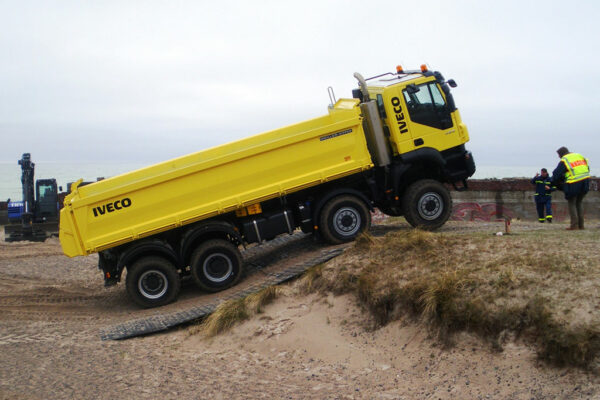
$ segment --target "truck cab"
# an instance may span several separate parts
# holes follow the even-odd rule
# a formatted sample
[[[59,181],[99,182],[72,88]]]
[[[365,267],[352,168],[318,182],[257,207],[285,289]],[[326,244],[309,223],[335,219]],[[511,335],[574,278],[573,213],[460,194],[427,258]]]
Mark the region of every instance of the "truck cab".
[[[397,74],[389,73],[366,79],[369,94],[376,102],[379,115],[383,124],[384,134],[389,144],[392,158],[395,163],[412,162],[418,159],[440,170],[437,177],[448,183],[463,182],[475,172],[475,166],[472,156],[464,149],[464,144],[469,141],[468,131],[455,104],[450,88],[456,86],[454,80],[446,81],[440,72],[430,72],[423,64],[420,71],[404,71],[399,66]],[[358,89],[353,91],[353,97],[363,100],[363,93]],[[461,156],[457,163],[457,154]]]
[[[353,90],[353,97],[360,100],[364,118],[367,122],[365,129],[370,152],[373,156],[375,186],[381,188],[374,197],[374,203],[383,213],[393,216],[404,216],[411,225],[427,229],[436,229],[443,225],[451,213],[451,199],[445,184],[453,185],[456,190],[465,190],[467,186],[466,179],[475,173],[475,164],[471,153],[464,148],[469,139],[468,131],[455,104],[450,88],[456,86],[454,80],[445,80],[441,73],[429,71],[424,64],[419,71],[405,71],[399,66],[396,73],[387,73],[365,79],[359,74],[355,74],[360,88]]]

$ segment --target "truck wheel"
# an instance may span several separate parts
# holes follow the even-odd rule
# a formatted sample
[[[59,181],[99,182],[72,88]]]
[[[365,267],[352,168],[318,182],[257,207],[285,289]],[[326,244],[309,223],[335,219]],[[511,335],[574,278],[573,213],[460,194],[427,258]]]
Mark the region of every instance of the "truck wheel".
[[[172,263],[162,257],[151,256],[138,259],[127,271],[126,284],[127,292],[134,302],[143,307],[150,308],[165,305],[175,300],[181,288],[181,280],[176,268]]]
[[[410,185],[403,196],[402,205],[405,218],[409,224],[415,227],[427,230],[434,230],[440,227],[447,221],[451,214],[452,210],[452,201],[448,190],[443,184],[434,180],[428,179],[418,181]]]
[[[330,244],[338,244],[354,240],[363,231],[368,230],[371,224],[371,216],[369,210],[363,201],[352,195],[343,195],[334,198],[325,204],[320,215],[320,227],[323,238]]]
[[[243,271],[243,263],[241,254],[236,246],[227,240],[219,239],[214,239],[204,243],[194,250],[191,257],[191,274],[197,286],[203,290],[210,292],[216,292],[227,288],[236,284],[239,280]]]

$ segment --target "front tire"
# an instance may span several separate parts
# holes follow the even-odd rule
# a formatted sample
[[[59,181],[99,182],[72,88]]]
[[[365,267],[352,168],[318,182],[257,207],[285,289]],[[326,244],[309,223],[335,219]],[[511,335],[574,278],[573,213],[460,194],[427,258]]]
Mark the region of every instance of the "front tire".
[[[209,292],[215,292],[223,290],[236,284],[239,280],[243,271],[243,262],[241,254],[236,246],[227,240],[219,239],[214,239],[201,244],[192,254],[190,265],[193,279],[197,286],[203,290]]]
[[[321,233],[326,242],[332,244],[340,244],[354,240],[360,233],[369,229],[371,224],[371,215],[368,208],[363,201],[356,197],[351,195],[344,195],[333,198],[324,206],[320,215],[320,223]]]
[[[175,300],[180,291],[181,285],[181,280],[176,268],[172,263],[162,257],[151,256],[138,259],[127,271],[126,286],[128,294],[135,303],[145,308],[156,307],[168,304]]]
[[[442,183],[429,179],[418,181],[410,185],[403,196],[402,206],[404,216],[408,223],[414,227],[426,230],[434,230],[444,225],[451,215],[452,209],[452,202],[450,194],[448,190]]]

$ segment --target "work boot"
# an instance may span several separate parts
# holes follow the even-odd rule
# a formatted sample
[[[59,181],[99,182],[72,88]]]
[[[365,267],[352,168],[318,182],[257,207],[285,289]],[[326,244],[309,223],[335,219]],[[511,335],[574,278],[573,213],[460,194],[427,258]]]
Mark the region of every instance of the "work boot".
[[[552,223],[553,218],[552,220],[552,218],[547,218],[547,222],[550,223]]]

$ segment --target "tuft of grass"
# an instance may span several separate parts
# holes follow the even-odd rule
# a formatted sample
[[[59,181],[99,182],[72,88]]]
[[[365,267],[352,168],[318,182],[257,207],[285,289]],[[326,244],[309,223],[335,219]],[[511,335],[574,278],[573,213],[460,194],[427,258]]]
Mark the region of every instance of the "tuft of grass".
[[[415,250],[421,252],[430,250],[443,244],[444,239],[440,236],[428,231],[424,231],[419,229],[412,229],[414,230],[393,232],[386,234],[384,246],[393,245],[398,251],[406,251]]]
[[[263,313],[262,308],[267,305],[271,303],[284,292],[282,286],[270,286],[263,289],[258,292],[248,295],[245,300],[245,304],[250,311],[254,313]]]
[[[518,282],[514,272],[514,268],[511,266],[499,272],[497,279],[496,279],[491,283],[499,288],[508,288],[514,285]]]
[[[502,331],[506,329],[506,324],[495,320],[499,315],[490,315],[485,308],[484,303],[480,298],[468,296],[468,292],[479,283],[463,276],[463,272],[454,270],[444,272],[425,284],[420,283],[420,290],[412,296],[419,295],[415,300],[413,296],[412,301],[418,302],[413,308],[419,311],[418,317],[426,323],[430,330],[437,332],[437,337],[446,345],[450,345],[452,341],[452,334],[457,331],[466,330],[472,331],[494,342]]]
[[[247,319],[254,314],[261,313],[263,307],[269,304],[284,292],[283,288],[279,286],[270,286],[249,295],[244,298],[230,300],[220,304],[215,311],[202,321],[201,323],[190,328],[189,333],[191,335],[200,334],[206,337],[213,337],[222,333],[230,329],[235,325]]]
[[[207,337],[213,337],[233,327],[235,324],[247,319],[249,315],[246,306],[244,298],[240,299],[230,300],[220,304],[215,311],[211,314],[198,325],[195,326],[190,329],[190,334],[195,334],[199,333]]]
[[[373,238],[369,233],[365,231],[360,234],[355,240],[354,244],[354,248],[360,250],[367,250],[372,247],[375,243],[375,240]]]
[[[375,319],[376,325],[384,325],[392,319],[392,315],[395,311],[395,306],[397,302],[397,289],[396,285],[387,286],[383,288],[378,286],[379,274],[379,269],[376,265],[366,269],[357,277],[355,286],[357,295],[361,302],[366,305]]]
[[[319,264],[308,269],[302,276],[299,281],[298,288],[304,293],[309,293],[321,290],[324,280],[320,278],[322,278],[323,270],[323,264]]]
[[[576,366],[584,369],[589,368],[600,354],[600,331],[597,325],[586,326],[581,324],[571,327],[557,322],[553,317],[548,307],[548,300],[537,295],[528,305],[524,311],[524,316],[534,328],[540,349],[537,354],[541,359],[558,366]]]
[[[359,281],[359,276],[353,272],[346,269],[347,270],[342,270],[337,275],[335,279],[330,285],[326,285],[325,287],[332,292],[337,295],[347,293],[356,290],[357,285]]]
[[[459,277],[457,271],[444,273],[431,282],[421,295],[419,300],[422,304],[422,315],[427,319],[438,322],[444,320],[445,314],[451,313],[456,307],[456,302],[465,283],[465,280]]]

